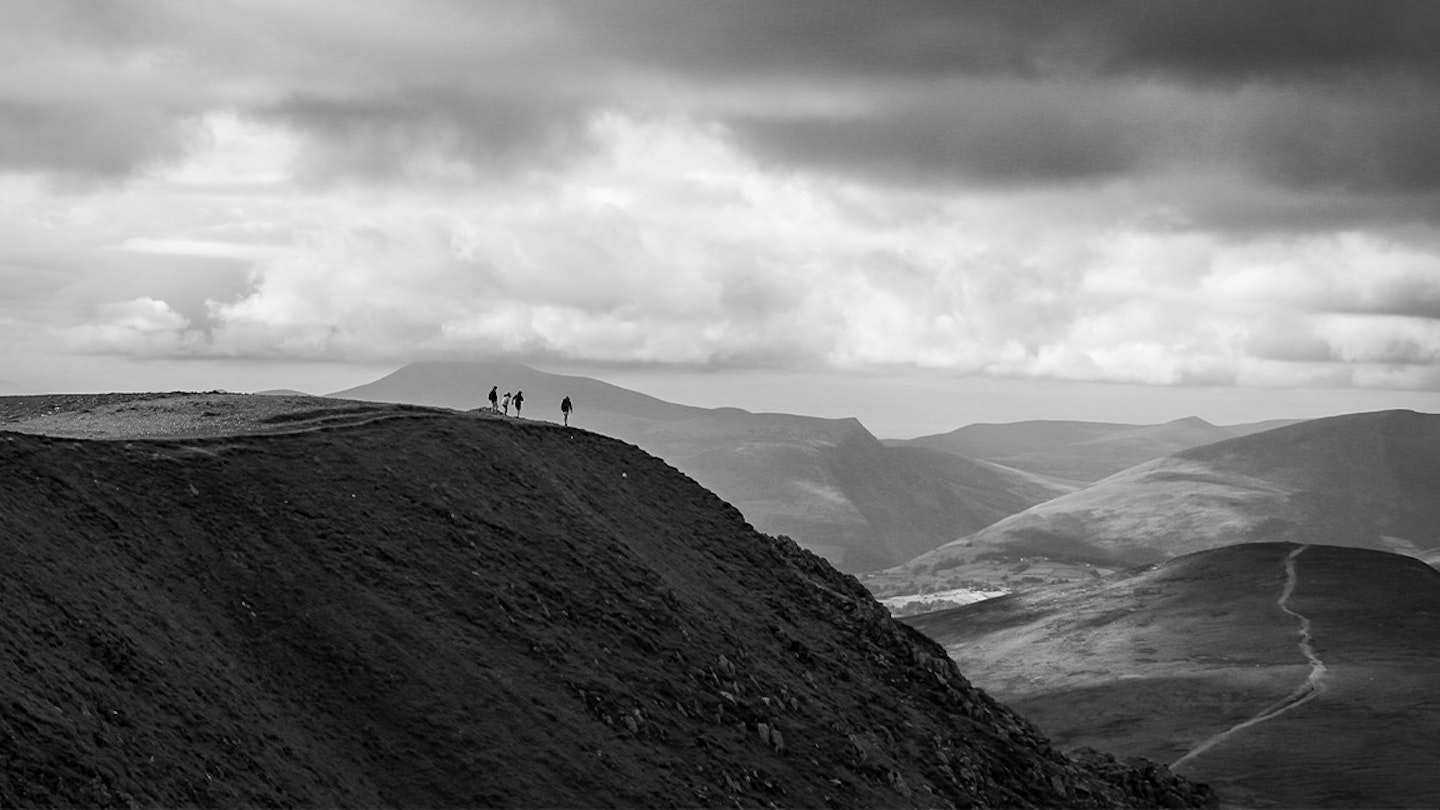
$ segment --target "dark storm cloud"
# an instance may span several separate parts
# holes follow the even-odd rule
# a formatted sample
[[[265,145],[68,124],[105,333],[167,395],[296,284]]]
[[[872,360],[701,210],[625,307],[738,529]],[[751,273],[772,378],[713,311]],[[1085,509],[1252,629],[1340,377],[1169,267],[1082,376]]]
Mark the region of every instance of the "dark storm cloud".
[[[185,122],[218,108],[280,122],[311,138],[308,173],[388,175],[416,154],[456,159],[486,169],[554,163],[589,150],[587,128],[598,112],[678,114],[724,125],[741,146],[777,166],[846,173],[891,183],[1037,184],[1094,180],[1180,169],[1230,169],[1283,189],[1356,195],[1426,195],[1440,186],[1440,4],[1425,2],[1358,3],[1327,0],[1062,2],[717,2],[337,3],[28,3],[0,10],[12,22],[0,41],[26,71],[0,71],[0,166],[116,175],[176,154],[185,145]]]
[[[961,180],[991,183],[1060,182],[1117,175],[1158,158],[1172,141],[1146,129],[1155,122],[1119,112],[1135,103],[1082,85],[1071,94],[1048,86],[1032,87],[1023,85],[996,88],[982,86],[940,99],[896,99],[868,115],[754,116],[732,118],[729,125],[742,142],[761,155],[788,163],[808,163],[921,185]],[[1069,107],[1065,97],[1085,96],[1086,102]]]
[[[401,171],[416,154],[432,153],[500,173],[526,163],[544,158],[553,165],[587,148],[589,142],[583,109],[538,98],[467,92],[463,87],[421,87],[361,98],[334,99],[314,96],[298,96],[252,111],[261,120],[277,121],[314,135],[322,148],[305,171],[311,177],[344,174],[384,176]]]
[[[1433,45],[1440,28],[1440,6],[1424,0],[1367,3],[1348,0],[1189,0],[1185,2],[1132,2],[1066,4],[1073,20],[1061,29],[1084,33],[1076,38],[1098,51],[1094,59],[1097,70],[1110,73],[1168,73],[1192,80],[1266,80],[1396,72],[1432,76],[1440,71],[1440,54]]]
[[[779,73],[817,76],[936,77],[963,75],[1172,75],[1188,80],[1233,80],[1396,70],[1431,74],[1440,69],[1434,36],[1440,29],[1440,7],[1426,1],[1363,3],[1346,0],[1184,0],[1150,0],[1039,2],[1032,0],[931,1],[884,4],[865,2],[720,2],[689,4],[652,0],[622,5],[579,3],[566,5],[590,35],[624,57],[688,73],[746,75]]]
[[[757,100],[783,93],[799,82],[851,95],[852,105],[838,113],[803,108],[718,113],[748,145],[775,160],[908,182],[917,178],[1025,182],[1086,179],[1161,168],[1172,161],[1234,169],[1288,189],[1330,188],[1341,192],[1424,192],[1440,187],[1440,47],[1440,4],[1421,2],[1361,3],[1325,0],[1035,3],[1007,2],[626,4],[623,8],[586,3],[568,6],[589,46],[615,60],[666,72],[697,85],[748,86]],[[1149,103],[1112,103],[1127,91],[1169,89]],[[965,86],[982,98],[979,110],[945,90],[947,84]],[[1012,97],[994,105],[986,83],[1012,91]],[[1036,88],[1064,88],[1043,98]]]
[[[959,74],[1029,72],[1030,48],[1012,48],[1014,35],[1044,21],[1040,8],[1024,4],[921,2],[894,4],[847,2],[723,2],[692,4],[646,0],[627,4],[567,3],[578,30],[611,57],[698,77],[824,77],[836,79],[943,76]]]

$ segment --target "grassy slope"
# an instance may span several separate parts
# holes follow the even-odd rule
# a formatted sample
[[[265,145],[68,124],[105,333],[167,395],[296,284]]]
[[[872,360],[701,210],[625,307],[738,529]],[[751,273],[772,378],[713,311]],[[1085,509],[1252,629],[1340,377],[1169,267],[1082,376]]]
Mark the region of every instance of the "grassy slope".
[[[1427,559],[1440,557],[1440,534],[1434,533],[1440,514],[1440,416],[1393,411],[1321,419],[1198,448],[1144,464],[1015,515],[906,564],[911,570],[972,560],[988,552],[1011,558],[1030,556],[1113,565],[1148,563],[1202,549],[1239,542],[1280,541],[1333,544],[1399,551]]]
[[[941,643],[975,682],[1036,719],[1062,745],[1087,745],[1169,761],[1287,696],[1310,671],[1297,646],[1297,621],[1276,607],[1284,581],[1283,561],[1294,545],[1266,543],[1225,547],[1126,572],[1098,583],[1043,589],[905,620]],[[1440,573],[1402,556],[1358,549],[1312,546],[1296,559],[1297,585],[1289,606],[1311,619],[1316,650],[1329,668],[1322,695],[1300,708],[1243,731],[1185,765],[1185,772],[1215,783],[1232,800],[1248,806],[1434,806],[1440,797],[1440,703],[1433,694],[1433,673],[1440,662]]]
[[[1186,449],[1227,439],[1235,435],[1232,429],[1215,426],[1197,418],[1187,418],[1159,425],[1141,425],[1064,421],[1034,421],[1006,424],[983,424],[966,426],[949,433],[912,439],[909,444],[938,449],[977,459],[983,459],[1025,471],[1077,482],[1092,482],[1141,463]]]
[[[971,532],[1055,495],[1056,490],[1026,478],[949,454],[914,448],[887,448],[855,420],[826,420],[791,415],[732,412],[652,425],[635,440],[736,505],[757,526],[771,533],[786,535],[833,558],[847,570],[877,569],[919,555],[958,535]]]
[[[0,693],[8,701],[0,720],[0,805],[434,806],[900,805],[941,801],[987,805],[1113,805],[1205,796],[1158,772],[1062,758],[1024,720],[969,686],[936,646],[888,618],[858,585],[803,551],[754,533],[733,508],[638,449],[582,430],[410,410],[356,424],[289,434],[159,440],[83,441],[0,433],[0,558]]]

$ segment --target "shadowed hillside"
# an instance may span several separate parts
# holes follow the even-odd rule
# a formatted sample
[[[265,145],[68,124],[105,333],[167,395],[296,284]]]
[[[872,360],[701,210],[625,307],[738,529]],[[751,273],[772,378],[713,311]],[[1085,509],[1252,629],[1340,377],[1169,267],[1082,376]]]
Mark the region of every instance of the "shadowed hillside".
[[[1000,464],[1011,468],[1076,482],[1092,482],[1142,463],[1191,448],[1295,423],[1288,420],[1220,427],[1193,416],[1158,425],[1137,425],[1067,421],[1032,421],[1003,424],[972,424],[951,432],[909,440],[906,445],[927,447]]]
[[[997,572],[1039,559],[1114,567],[1154,562],[1198,550],[1241,542],[1285,541],[1348,546],[1394,551],[1434,562],[1440,554],[1440,416],[1404,411],[1387,411],[1319,419],[1193,449],[1127,470],[1093,485],[1036,506],[944,546],[901,567],[900,571],[968,570]]]
[[[405,402],[462,409],[479,407],[493,384],[503,393],[522,389],[526,396],[525,417],[558,421],[560,398],[570,396],[577,407],[571,423],[633,443],[662,458],[736,506],[761,531],[788,536],[848,572],[893,566],[1068,490],[1065,486],[992,465],[922,448],[885,446],[855,419],[828,419],[782,414],[756,414],[734,408],[706,409],[674,404],[591,379],[548,374],[514,363],[415,363],[373,383],[333,395],[374,401]]]
[[[0,688],[8,704],[0,719],[0,805],[11,806],[866,806],[1118,806],[1205,801],[1208,794],[1149,765],[1061,756],[1024,720],[968,684],[937,645],[890,619],[857,583],[796,546],[753,532],[736,511],[667,465],[633,447],[584,431],[490,417],[299,398],[205,396],[66,405],[79,415],[148,420],[189,435],[182,438],[83,440],[0,432]],[[117,424],[116,435],[152,432]]]
[[[846,571],[878,569],[927,551],[957,532],[975,531],[1021,509],[1054,496],[1058,491],[1047,485],[950,454],[915,448],[887,448],[857,421],[721,410],[690,419],[656,423],[632,438],[640,446],[661,457],[741,509],[749,520],[765,531],[790,536]]]
[[[1261,543],[1216,548],[1112,576],[1101,582],[1045,588],[905,620],[941,643],[974,682],[1030,716],[1067,745],[1082,744],[1173,763],[1178,771],[1213,783],[1229,803],[1262,807],[1434,807],[1440,804],[1440,703],[1432,687],[1440,656],[1440,574],[1418,561],[1390,553],[1341,547]]]

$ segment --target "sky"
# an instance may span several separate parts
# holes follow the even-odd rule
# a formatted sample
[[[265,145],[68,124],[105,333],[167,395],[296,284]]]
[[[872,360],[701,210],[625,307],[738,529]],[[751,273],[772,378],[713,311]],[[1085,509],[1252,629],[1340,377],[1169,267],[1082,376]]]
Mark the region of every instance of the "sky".
[[[1194,414],[1223,424],[1396,407],[1440,411],[1440,136],[1440,3],[1307,0],[1168,2],[730,2],[486,0],[6,0],[0,25],[0,391],[343,389],[416,360],[501,358],[604,379],[683,403],[859,417],[877,433],[901,438],[977,422],[1042,418],[1153,423]]]

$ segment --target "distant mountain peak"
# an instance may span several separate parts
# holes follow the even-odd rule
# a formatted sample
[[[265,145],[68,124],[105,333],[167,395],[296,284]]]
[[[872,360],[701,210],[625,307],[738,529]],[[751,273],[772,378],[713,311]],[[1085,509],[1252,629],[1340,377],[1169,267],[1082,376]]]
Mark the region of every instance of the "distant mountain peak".
[[[1164,424],[1168,426],[1177,427],[1214,428],[1217,426],[1202,418],[1193,415],[1173,420]]]

